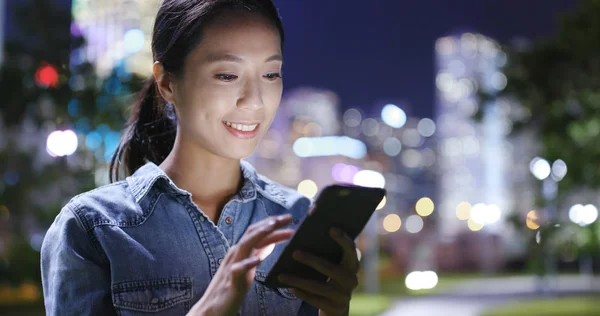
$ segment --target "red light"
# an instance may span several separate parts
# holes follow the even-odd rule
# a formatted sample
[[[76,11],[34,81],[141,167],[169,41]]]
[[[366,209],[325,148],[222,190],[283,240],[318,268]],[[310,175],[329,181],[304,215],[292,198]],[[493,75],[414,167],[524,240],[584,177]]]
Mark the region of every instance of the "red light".
[[[48,87],[56,87],[58,84],[59,78],[57,69],[53,66],[48,64],[44,64],[38,68],[35,75],[35,80],[38,85]]]

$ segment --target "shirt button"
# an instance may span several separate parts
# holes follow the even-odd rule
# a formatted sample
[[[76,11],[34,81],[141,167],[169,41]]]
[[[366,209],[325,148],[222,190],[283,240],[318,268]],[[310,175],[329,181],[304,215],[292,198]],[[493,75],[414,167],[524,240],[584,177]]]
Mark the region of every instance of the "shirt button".
[[[155,297],[151,299],[151,303],[153,304],[157,304],[159,302],[159,298]]]
[[[220,266],[223,260],[223,258],[219,258],[221,259],[218,259],[218,265]]]
[[[226,225],[227,224],[231,224],[232,220],[231,217],[227,217],[225,220]]]

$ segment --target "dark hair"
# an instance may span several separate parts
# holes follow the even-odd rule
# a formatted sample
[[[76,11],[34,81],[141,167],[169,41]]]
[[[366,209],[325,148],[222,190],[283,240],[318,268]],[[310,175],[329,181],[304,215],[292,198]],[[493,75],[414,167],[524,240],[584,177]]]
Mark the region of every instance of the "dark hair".
[[[154,59],[162,64],[167,75],[177,78],[182,75],[185,61],[193,49],[198,45],[202,38],[202,32],[211,21],[226,11],[240,11],[257,13],[265,17],[278,29],[283,50],[284,33],[281,21],[276,8],[271,0],[164,0],[159,8],[154,25],[151,45]],[[126,176],[131,175],[148,161],[161,164],[173,148],[177,127],[177,122],[174,106],[163,99],[158,91],[155,79],[151,75],[140,92],[138,99],[133,106],[132,111],[119,145],[110,162],[109,176],[110,182],[118,181],[121,162],[126,166],[123,172]]]

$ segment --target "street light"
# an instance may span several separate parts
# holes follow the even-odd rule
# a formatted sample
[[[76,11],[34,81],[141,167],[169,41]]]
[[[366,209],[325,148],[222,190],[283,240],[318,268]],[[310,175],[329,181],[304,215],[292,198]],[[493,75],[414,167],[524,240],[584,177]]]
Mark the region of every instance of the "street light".
[[[565,162],[559,159],[554,161],[551,166],[546,159],[539,157],[534,157],[530,163],[530,171],[537,179],[542,181],[542,196],[545,203],[545,221],[550,224],[556,215],[556,208],[555,201],[557,194],[558,187],[557,183],[564,178],[567,172],[567,166]],[[551,251],[547,247],[549,246],[544,246],[543,250],[545,254],[545,266],[550,275],[556,276],[554,261]],[[541,282],[539,290],[544,286]]]

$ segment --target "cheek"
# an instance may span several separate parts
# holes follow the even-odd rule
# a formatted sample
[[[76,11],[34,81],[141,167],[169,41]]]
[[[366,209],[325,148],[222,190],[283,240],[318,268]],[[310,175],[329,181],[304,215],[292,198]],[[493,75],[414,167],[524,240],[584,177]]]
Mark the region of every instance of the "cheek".
[[[272,118],[279,106],[281,101],[283,88],[281,84],[276,87],[270,87],[270,89],[267,89],[263,96],[263,100],[266,113]]]

